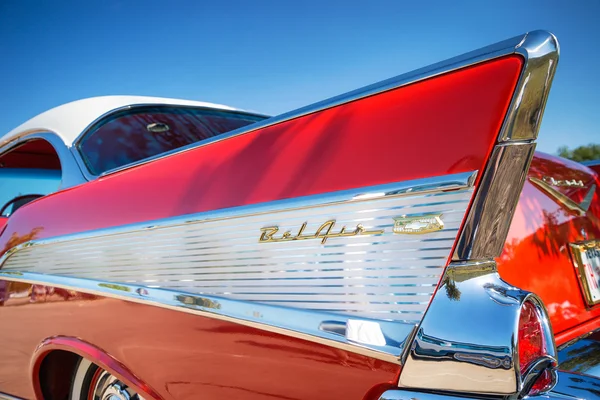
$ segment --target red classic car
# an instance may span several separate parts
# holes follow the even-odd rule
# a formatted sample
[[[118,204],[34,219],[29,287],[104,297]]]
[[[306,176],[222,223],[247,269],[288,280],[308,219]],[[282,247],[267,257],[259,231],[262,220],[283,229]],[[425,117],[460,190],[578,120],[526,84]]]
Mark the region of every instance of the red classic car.
[[[279,399],[448,400],[464,398],[592,399],[600,397],[600,182],[597,173],[583,165],[533,151],[558,59],[558,44],[552,33],[536,31],[273,118],[208,103],[140,97],[102,97],[73,102],[42,113],[0,138],[0,399]]]

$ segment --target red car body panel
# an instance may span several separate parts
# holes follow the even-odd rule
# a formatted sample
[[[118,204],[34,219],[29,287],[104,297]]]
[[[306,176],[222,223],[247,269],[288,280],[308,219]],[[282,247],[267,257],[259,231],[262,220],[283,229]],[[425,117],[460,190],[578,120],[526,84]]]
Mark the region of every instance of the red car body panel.
[[[34,398],[31,367],[40,362],[32,359],[37,347],[51,337],[62,336],[78,339],[57,341],[76,353],[86,350],[77,343],[93,343],[94,347],[104,352],[95,356],[94,360],[112,359],[113,370],[119,371],[118,364],[126,366],[129,371],[134,371],[138,386],[149,400],[154,392],[163,399],[197,399],[200,392],[203,399],[242,398],[264,400],[276,398],[301,400],[308,399],[354,398],[359,399],[373,391],[376,396],[397,380],[401,366],[327,346],[230,322],[122,300],[106,298],[13,282],[8,284],[5,297],[13,296],[2,307],[3,320],[20,321],[14,324],[2,327],[1,334],[3,338],[11,337],[11,345],[0,347],[0,373],[3,391],[25,398]]]
[[[1,253],[30,240],[206,211],[414,179],[479,170],[483,170],[500,129],[523,64],[520,56],[510,56],[438,76],[427,80],[186,151],[64,190],[27,204],[12,215],[0,240]],[[2,390],[25,398],[33,396],[29,370],[36,347],[54,335],[77,338],[106,352],[164,398],[191,399],[202,393],[203,398],[249,398],[330,399],[333,393],[336,398],[361,398],[398,379],[399,365],[270,332],[223,321],[122,300],[77,295],[60,297],[55,289],[2,282],[5,286],[2,319],[20,322],[0,330],[0,341],[12,340],[13,345],[0,347]]]
[[[433,78],[428,80],[217,142],[102,178],[46,197],[41,201],[32,202],[10,217],[5,233],[0,237],[0,254],[12,247],[25,241],[174,216],[387,183],[478,170],[482,170],[501,125],[522,65],[521,57],[511,56]]]
[[[592,185],[596,184],[596,192],[588,212],[583,216],[574,213],[563,206],[529,180],[525,183],[510,229],[502,256],[498,260],[498,268],[502,278],[514,285],[536,293],[544,302],[548,310],[557,341],[559,345],[577,336],[578,326],[585,323],[583,330],[590,330],[589,321],[600,317],[600,307],[587,308],[577,275],[577,271],[571,259],[568,243],[577,242],[600,237],[600,181],[594,172],[578,163],[541,153],[536,153],[529,172],[529,178],[553,177],[557,180],[581,180],[586,187],[556,187],[557,190],[577,202],[581,201]],[[591,324],[597,327],[600,321],[596,320]]]
[[[520,56],[506,56],[337,106],[200,146],[88,182],[53,194],[27,204],[10,217],[3,232],[0,220],[0,255],[27,241],[208,211],[390,183],[474,171],[484,172],[503,123],[524,64]],[[43,396],[36,381],[41,360],[49,349],[68,349],[83,356],[91,354],[99,364],[148,398],[179,399],[213,398],[286,399],[377,398],[382,391],[398,383],[400,365],[256,327],[157,306],[45,286],[0,280],[0,302],[3,320],[19,322],[0,329],[0,342],[12,344],[0,347],[0,375],[3,392],[26,398]],[[534,158],[528,177],[583,181],[585,188],[560,187],[558,191],[579,203],[594,183],[597,191],[586,215],[574,214],[530,181],[525,182],[498,269],[504,281],[537,294],[547,306],[559,346],[600,323],[600,307],[587,308],[567,244],[600,237],[600,181],[597,175],[581,165],[539,153]]]
[[[589,169],[593,170],[596,174],[600,175],[600,160],[594,160],[596,161],[592,161],[584,163]]]

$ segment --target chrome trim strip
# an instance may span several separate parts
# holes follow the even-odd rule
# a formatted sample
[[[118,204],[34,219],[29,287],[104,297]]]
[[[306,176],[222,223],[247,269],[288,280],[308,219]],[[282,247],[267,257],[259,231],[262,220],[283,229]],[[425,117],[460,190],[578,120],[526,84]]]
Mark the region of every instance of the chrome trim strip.
[[[600,378],[600,358],[596,356],[600,353],[600,328],[597,328],[559,346],[558,353],[559,368],[564,371],[568,371],[579,374],[584,374]]]
[[[275,116],[261,122],[226,133],[161,155],[107,171],[102,176],[127,169],[176,154],[252,132],[270,126],[344,104],[430,78],[488,60],[516,53],[521,54],[520,48],[527,35],[519,35],[515,37],[431,65],[366,86],[313,104]],[[527,87],[526,82],[522,82],[522,87]],[[81,135],[85,135],[85,130]],[[533,32],[528,35],[537,33]]]
[[[318,312],[221,298],[213,296],[202,296],[189,293],[129,284],[118,284],[103,281],[34,273],[0,270],[0,279],[12,281],[60,288],[129,301],[199,315],[205,317],[223,320],[318,343],[389,362],[398,363],[401,354],[414,325],[363,318],[354,318],[332,313]],[[365,327],[376,335],[359,335],[355,330],[347,327]],[[322,328],[329,325],[342,328],[334,332]]]
[[[143,230],[215,220],[222,220],[252,215],[258,215],[271,213],[275,210],[296,210],[352,202],[365,201],[383,197],[415,195],[436,192],[449,192],[472,188],[477,176],[477,171],[460,173],[413,180],[320,194],[236,207],[179,216],[95,230],[26,242],[11,249],[0,257],[0,268],[10,254],[24,247],[33,245],[37,246],[87,238],[104,235],[120,234],[132,230]]]
[[[524,57],[525,61],[522,72],[494,149],[483,176],[466,223],[453,256],[453,260],[485,260],[500,257],[512,219],[535,149],[533,142],[537,136],[546,102],[557,65],[559,54],[559,45],[553,34],[543,31],[534,31],[527,34],[516,47],[514,52]]]
[[[574,345],[581,340],[585,340],[590,336],[596,334],[600,334],[600,328],[597,328],[583,334],[571,340],[564,343],[557,347],[557,349],[559,352],[564,350],[573,345]]]
[[[525,65],[517,86],[499,137],[499,142],[516,142],[536,139],[538,134],[542,118],[559,57],[559,45],[557,39],[551,32],[537,30],[527,33],[520,44],[516,46],[515,53],[521,55],[525,60]]]
[[[474,173],[454,175],[355,190],[198,214],[29,242],[9,252],[0,260],[4,270],[42,273],[170,289],[179,291],[321,311],[335,312],[368,318],[379,318],[413,324],[420,321],[443,272],[473,193],[471,187]],[[393,234],[394,218],[400,215],[420,215],[429,213],[440,214],[444,229],[417,235]],[[310,238],[326,220],[338,222],[328,240],[283,240],[284,231],[304,230],[304,238]],[[259,240],[264,226],[281,225],[281,231],[272,242]],[[337,232],[345,226],[348,232],[340,236]]]
[[[478,260],[491,259],[499,256],[504,246],[512,218],[522,190],[535,149],[535,144],[526,143],[496,146],[493,151],[486,169],[477,189],[477,193],[457,244],[453,260]]]

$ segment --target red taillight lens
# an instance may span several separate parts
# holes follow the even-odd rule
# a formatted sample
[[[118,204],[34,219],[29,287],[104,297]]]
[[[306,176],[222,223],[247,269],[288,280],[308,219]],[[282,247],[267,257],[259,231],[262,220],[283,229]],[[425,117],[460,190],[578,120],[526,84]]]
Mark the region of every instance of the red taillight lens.
[[[531,388],[528,394],[531,395],[536,395],[549,388],[553,381],[552,374],[549,370],[545,370],[535,382]]]
[[[519,351],[519,362],[521,375],[525,373],[527,369],[534,361],[547,354],[547,348],[543,330],[541,317],[535,305],[527,300],[522,306],[519,323],[518,347]]]
[[[524,376],[531,365],[541,358],[548,355],[548,344],[545,336],[541,312],[530,300],[523,303],[520,315],[518,340],[519,362],[521,375]],[[547,389],[552,384],[553,380],[552,374],[550,370],[545,370],[537,379],[529,391],[528,395],[532,395],[537,394]]]

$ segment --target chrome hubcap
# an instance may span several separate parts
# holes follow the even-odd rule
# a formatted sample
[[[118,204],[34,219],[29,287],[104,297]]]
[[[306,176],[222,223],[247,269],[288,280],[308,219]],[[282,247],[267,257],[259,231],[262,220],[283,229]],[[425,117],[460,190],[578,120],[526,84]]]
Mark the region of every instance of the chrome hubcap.
[[[94,387],[90,388],[93,395],[90,397],[95,400],[97,399],[102,400],[145,400],[125,384],[106,371],[103,371],[100,375]]]

